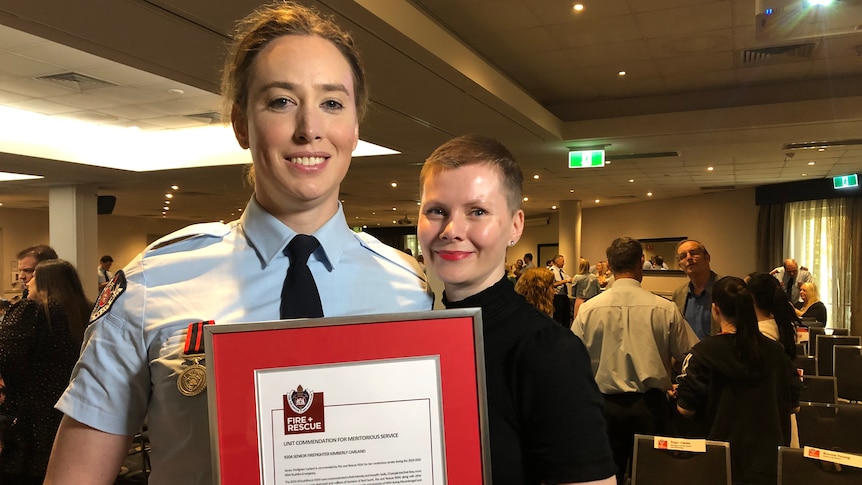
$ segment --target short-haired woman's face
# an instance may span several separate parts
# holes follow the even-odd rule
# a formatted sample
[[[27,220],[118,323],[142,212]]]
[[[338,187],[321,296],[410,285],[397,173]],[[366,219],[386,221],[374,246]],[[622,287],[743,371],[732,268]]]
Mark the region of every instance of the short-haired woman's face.
[[[288,208],[306,208],[326,204],[335,207],[341,182],[348,170],[352,152],[358,143],[358,125],[353,74],[348,62],[334,44],[324,38],[313,36],[286,35],[273,40],[257,55],[250,69],[248,87],[248,100],[244,114],[237,106],[231,116],[237,139],[243,148],[249,148],[255,169],[255,191],[259,202],[271,212]]]
[[[454,169],[442,171],[425,178],[418,227],[418,238],[429,266],[444,283],[448,300],[458,301],[477,293],[493,285],[503,276],[500,269],[505,263],[506,250],[510,241],[517,241],[522,234],[524,215],[520,209],[512,215],[501,185],[501,177],[497,169],[487,164],[471,164]]]

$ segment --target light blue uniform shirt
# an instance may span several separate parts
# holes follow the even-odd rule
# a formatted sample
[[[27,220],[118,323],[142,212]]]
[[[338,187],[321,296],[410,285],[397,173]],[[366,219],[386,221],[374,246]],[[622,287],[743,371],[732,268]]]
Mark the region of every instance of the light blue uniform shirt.
[[[267,212],[252,198],[240,220],[226,224],[216,223],[192,225],[156,241],[123,269],[128,286],[110,305],[100,304],[107,311],[88,328],[80,360],[73,371],[71,383],[55,407],[70,417],[96,429],[112,434],[133,435],[140,430],[146,416],[152,446],[150,483],[186,485],[212,483],[210,444],[206,392],[188,398],[177,389],[177,374],[183,369],[185,337],[189,323],[214,319],[215,324],[278,320],[282,285],[290,260],[281,251],[296,234]],[[348,228],[340,203],[337,213],[314,234],[322,245],[311,256],[308,263],[320,293],[325,317],[430,310],[434,299],[417,262],[406,254],[385,245],[366,234],[357,234]],[[114,282],[108,288],[118,291]]]

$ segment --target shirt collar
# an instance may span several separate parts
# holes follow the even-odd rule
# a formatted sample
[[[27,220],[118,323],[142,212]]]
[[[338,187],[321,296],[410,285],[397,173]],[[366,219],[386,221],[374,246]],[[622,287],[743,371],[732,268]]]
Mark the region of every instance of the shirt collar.
[[[276,258],[283,255],[283,250],[297,233],[266,211],[252,196],[240,219],[240,224],[245,235],[258,254],[264,267],[268,266]],[[322,246],[311,255],[327,265],[327,269],[332,270],[353,239],[353,233],[347,225],[342,206],[339,200],[337,212],[312,235],[316,237]]]

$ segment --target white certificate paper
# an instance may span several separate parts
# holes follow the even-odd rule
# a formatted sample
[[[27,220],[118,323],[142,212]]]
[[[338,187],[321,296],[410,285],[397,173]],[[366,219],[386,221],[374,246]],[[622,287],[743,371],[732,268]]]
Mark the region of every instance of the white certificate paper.
[[[442,432],[443,426],[438,356],[259,370],[255,371],[256,405],[261,472],[260,483],[264,485],[327,484],[420,484],[434,485],[446,483]]]

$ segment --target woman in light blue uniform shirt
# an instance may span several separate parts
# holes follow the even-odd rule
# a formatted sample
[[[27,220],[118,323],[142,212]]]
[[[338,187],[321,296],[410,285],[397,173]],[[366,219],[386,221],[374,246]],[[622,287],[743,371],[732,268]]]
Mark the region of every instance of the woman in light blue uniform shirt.
[[[282,252],[296,234],[313,234],[320,243],[307,262],[319,290],[324,316],[431,310],[432,296],[416,261],[367,235],[350,231],[337,196],[358,139],[358,127],[368,101],[364,74],[353,40],[335,24],[310,9],[291,3],[279,3],[260,8],[240,23],[226,63],[222,86],[237,141],[252,154],[255,193],[239,221],[193,225],[156,241],[115,276],[101,296],[92,315],[81,358],[74,371],[72,381],[56,407],[66,413],[57,436],[46,483],[112,484],[128,448],[130,438],[147,422],[152,446],[150,483],[187,485],[212,483],[206,392],[186,396],[177,381],[190,362],[183,345],[191,323],[212,320],[218,323],[278,320],[282,286],[290,260]],[[200,389],[184,389],[187,395]]]

